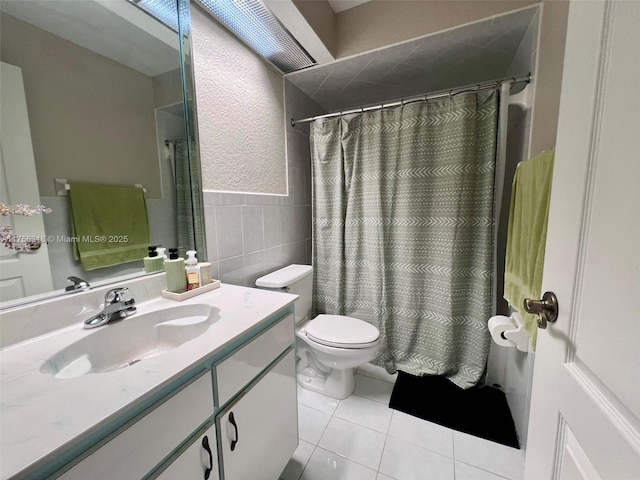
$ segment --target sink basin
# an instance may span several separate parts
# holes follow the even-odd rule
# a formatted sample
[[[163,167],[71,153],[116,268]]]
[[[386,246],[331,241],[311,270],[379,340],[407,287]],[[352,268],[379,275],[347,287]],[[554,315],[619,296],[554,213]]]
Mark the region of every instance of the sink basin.
[[[57,378],[63,379],[74,378],[93,373],[104,373],[127,367],[144,360],[162,355],[203,334],[218,318],[218,309],[204,304],[193,304],[173,307],[147,313],[134,315],[124,320],[101,327],[50,357],[41,367],[40,372],[52,374]]]

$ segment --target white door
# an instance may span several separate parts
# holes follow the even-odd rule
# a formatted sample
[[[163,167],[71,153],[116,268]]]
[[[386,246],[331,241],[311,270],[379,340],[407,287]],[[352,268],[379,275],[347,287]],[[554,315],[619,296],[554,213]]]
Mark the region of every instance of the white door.
[[[543,290],[556,292],[559,303],[559,319],[545,330],[539,330],[534,375],[525,472],[526,480],[571,479],[640,480],[640,2],[636,0],[617,1],[573,1],[570,7],[543,285]]]
[[[27,204],[33,207],[40,203],[27,109],[21,69],[5,63],[0,63],[0,202],[7,204]],[[47,245],[43,241],[41,247],[37,250],[29,252],[18,252],[0,245],[0,301],[7,301],[53,290]],[[39,214],[31,217],[14,215],[0,218],[2,225],[12,225],[14,234],[32,237],[45,237],[43,218]]]

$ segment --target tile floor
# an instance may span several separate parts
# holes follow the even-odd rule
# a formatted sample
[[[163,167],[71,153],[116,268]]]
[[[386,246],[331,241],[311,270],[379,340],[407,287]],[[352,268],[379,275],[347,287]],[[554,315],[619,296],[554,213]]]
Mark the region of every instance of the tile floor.
[[[523,477],[524,452],[459,432],[393,410],[387,407],[395,379],[381,369],[367,365],[357,371],[355,392],[345,400],[339,401],[298,387],[299,421],[299,446],[281,476],[281,480],[518,480]]]

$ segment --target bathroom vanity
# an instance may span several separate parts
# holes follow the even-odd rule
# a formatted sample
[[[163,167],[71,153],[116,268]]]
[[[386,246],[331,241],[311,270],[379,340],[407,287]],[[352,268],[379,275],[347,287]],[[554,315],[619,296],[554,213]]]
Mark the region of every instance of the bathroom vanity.
[[[225,285],[218,289],[179,303],[157,297],[138,304],[138,313],[117,323],[86,331],[78,322],[4,348],[0,353],[2,373],[2,407],[1,412],[2,444],[2,478],[122,479],[129,478],[275,479],[282,472],[298,443],[293,316],[296,295]],[[55,299],[39,310],[41,315],[57,315]],[[3,329],[14,328],[10,317],[4,311],[0,316]],[[35,321],[34,305],[28,307],[24,322]],[[84,294],[76,295],[78,305]]]

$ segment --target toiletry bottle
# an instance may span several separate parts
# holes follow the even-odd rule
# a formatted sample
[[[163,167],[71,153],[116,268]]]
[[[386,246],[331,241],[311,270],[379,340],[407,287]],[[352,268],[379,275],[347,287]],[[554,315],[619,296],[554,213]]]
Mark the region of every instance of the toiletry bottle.
[[[163,258],[163,262],[167,260],[168,258],[166,254],[166,248],[162,247],[160,244],[157,248],[158,256]]]
[[[207,285],[213,281],[211,270],[212,272],[211,263],[207,262],[198,262],[198,266],[200,269],[200,282],[202,286]]]
[[[192,290],[200,287],[200,269],[196,256],[196,251],[190,250],[186,252],[187,254],[186,266],[187,288],[188,290]]]
[[[144,263],[144,268],[146,273],[151,273],[161,271],[163,270],[164,263],[164,259],[158,256],[157,247],[155,246],[148,246],[148,256],[144,257],[143,261]]]
[[[185,271],[185,263],[184,259],[178,256],[178,248],[169,248],[169,259],[165,261],[164,265],[165,265],[167,284],[167,290],[176,293],[184,293],[187,289],[187,283]]]

